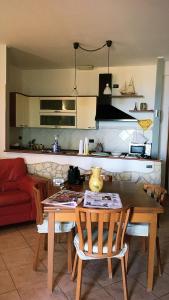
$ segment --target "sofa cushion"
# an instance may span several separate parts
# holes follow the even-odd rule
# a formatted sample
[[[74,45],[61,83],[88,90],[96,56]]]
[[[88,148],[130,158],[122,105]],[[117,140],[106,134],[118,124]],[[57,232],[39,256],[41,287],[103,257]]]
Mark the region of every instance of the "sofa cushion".
[[[26,203],[31,201],[30,195],[28,193],[21,191],[17,190],[13,190],[11,191],[3,192],[2,194],[0,191],[0,207],[11,205],[21,204]]]
[[[8,182],[4,182],[0,183],[0,192],[3,192],[15,190],[19,190],[17,182],[14,182],[10,181]]]
[[[27,167],[25,163],[23,158],[16,158],[14,159],[0,159],[0,182],[13,181],[15,181],[20,178],[26,175],[27,173]]]

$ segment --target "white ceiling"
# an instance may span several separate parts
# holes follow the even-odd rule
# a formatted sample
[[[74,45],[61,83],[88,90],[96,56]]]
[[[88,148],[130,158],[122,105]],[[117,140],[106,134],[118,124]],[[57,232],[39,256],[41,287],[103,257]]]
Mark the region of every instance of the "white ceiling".
[[[113,45],[110,50],[110,65],[114,66],[119,65],[126,65],[149,64],[155,63],[157,57],[162,56],[169,61],[169,0],[0,0],[0,44],[4,43],[8,45],[12,63],[21,68],[62,68],[73,67],[74,61],[73,42],[77,41],[86,48],[94,48],[99,46],[109,39],[113,41]],[[79,48],[77,51],[77,61],[78,65],[107,66],[107,49],[105,48],[97,52],[91,53],[82,52]]]

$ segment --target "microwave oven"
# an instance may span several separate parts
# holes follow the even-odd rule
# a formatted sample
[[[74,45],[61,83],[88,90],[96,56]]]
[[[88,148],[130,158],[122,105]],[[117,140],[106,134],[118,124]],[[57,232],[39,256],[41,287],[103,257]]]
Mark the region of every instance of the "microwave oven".
[[[129,146],[129,154],[144,157],[151,157],[151,143],[141,144],[137,144],[131,143]]]

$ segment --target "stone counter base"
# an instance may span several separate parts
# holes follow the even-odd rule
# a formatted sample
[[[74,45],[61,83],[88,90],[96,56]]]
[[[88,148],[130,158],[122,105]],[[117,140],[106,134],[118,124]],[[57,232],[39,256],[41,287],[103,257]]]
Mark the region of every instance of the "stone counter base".
[[[156,166],[156,170],[148,173],[138,172],[134,172],[130,171],[126,172],[109,172],[105,170],[101,171],[106,175],[112,175],[112,181],[129,181],[137,183],[149,183],[160,184],[160,179],[161,170],[160,166]],[[69,166],[68,164],[60,164],[53,162],[41,162],[43,163],[27,164],[28,170],[29,173],[32,174],[37,175],[51,179],[57,177],[63,177],[66,181],[68,172]],[[80,173],[83,174],[87,173],[91,170],[86,170],[79,168],[80,169]]]

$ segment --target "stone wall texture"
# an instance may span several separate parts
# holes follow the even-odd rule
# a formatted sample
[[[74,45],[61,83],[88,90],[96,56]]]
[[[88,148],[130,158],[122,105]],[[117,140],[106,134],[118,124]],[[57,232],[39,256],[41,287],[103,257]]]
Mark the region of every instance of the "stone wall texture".
[[[102,170],[102,173],[106,175],[112,175],[112,181],[129,181],[137,183],[147,183],[147,182],[156,184],[160,184],[159,179],[161,176],[161,170],[160,166],[156,166],[154,170],[153,171],[149,173],[137,172],[107,172],[106,170]],[[41,163],[29,164],[27,165],[28,171],[31,174],[42,176],[51,179],[58,177],[62,177],[66,180],[67,178],[69,166],[68,164],[58,164],[54,162],[45,162]],[[90,170],[86,170],[82,169],[79,168],[81,174],[86,174],[90,172]]]

